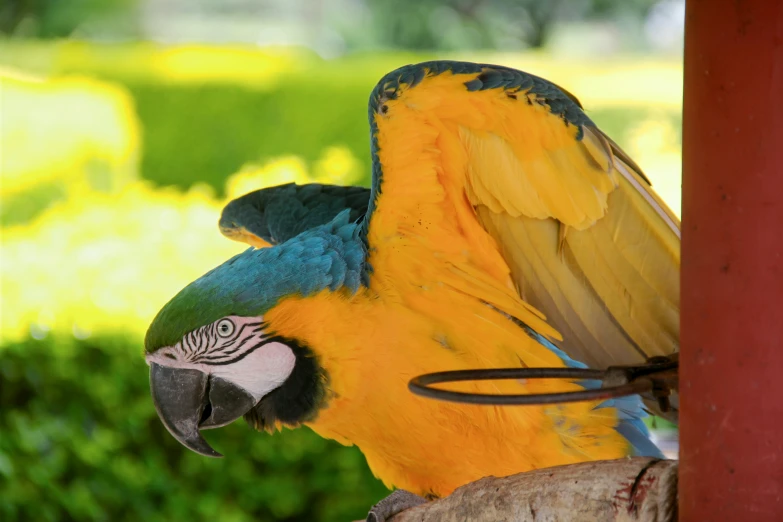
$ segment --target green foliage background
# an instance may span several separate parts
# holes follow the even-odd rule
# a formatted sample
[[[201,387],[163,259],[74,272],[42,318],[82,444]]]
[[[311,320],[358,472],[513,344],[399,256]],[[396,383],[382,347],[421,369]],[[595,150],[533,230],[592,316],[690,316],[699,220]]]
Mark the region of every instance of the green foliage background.
[[[303,75],[291,78],[285,84],[272,91],[261,91],[238,85],[183,85],[175,86],[133,82],[127,83],[136,100],[140,117],[145,127],[144,147],[145,153],[142,163],[143,176],[160,183],[186,186],[194,181],[204,181],[220,191],[227,175],[235,171],[249,158],[262,158],[285,154],[293,154],[313,162],[324,148],[337,142],[346,145],[362,163],[367,174],[361,183],[369,186],[370,163],[368,149],[369,143],[366,109],[368,93],[375,83],[388,69],[373,68],[378,74],[362,75],[340,85],[333,77],[334,84],[315,82]],[[636,122],[646,120],[660,109],[642,107],[628,109],[604,108],[591,111],[590,115],[613,135],[621,135]],[[666,115],[675,126],[679,120],[679,113],[672,111]],[[187,151],[187,154],[172,154],[172,151]]]
[[[344,521],[358,519],[388,491],[371,474],[360,451],[321,439],[305,428],[271,436],[257,433],[240,423],[205,435],[227,457],[216,461],[196,455],[177,444],[158,421],[149,397],[147,369],[141,354],[142,323],[128,317],[126,329],[121,317],[112,326],[85,332],[78,327],[44,327],[35,322],[19,325],[24,335],[4,333],[0,353],[0,520],[96,520]],[[425,55],[383,54],[324,61],[307,52],[282,50],[221,52],[193,48],[173,55],[147,45],[98,47],[75,43],[63,44],[0,44],[0,66],[40,76],[86,75],[119,85],[130,94],[141,128],[139,176],[151,182],[151,190],[167,194],[165,185],[185,189],[203,181],[221,195],[227,178],[247,163],[293,154],[312,164],[328,146],[346,147],[360,161],[363,184],[369,183],[368,133],[365,104],[372,86],[384,73],[400,65],[433,58]],[[38,238],[48,222],[67,222],[69,213],[38,221],[47,207],[55,208],[68,194],[42,186],[27,193],[27,198],[4,201],[14,212],[8,230],[18,242],[29,235],[52,272],[75,260],[55,257]],[[633,102],[620,106],[598,106],[589,114],[621,143],[630,137],[640,121],[653,121],[670,129],[679,129],[679,109],[674,105],[650,106]],[[42,284],[41,279],[24,272],[13,276],[4,266],[3,311],[18,307]],[[120,278],[124,294],[116,297],[128,300],[144,281]],[[122,239],[123,214],[118,211],[116,222],[95,225]],[[221,240],[215,227],[202,230],[204,246]],[[81,212],[94,203],[71,197],[71,212]],[[6,283],[23,279],[22,293],[12,294]],[[210,73],[211,67],[233,60],[238,66]],[[138,244],[139,256],[148,255],[149,244]],[[146,268],[151,276],[164,267],[152,265]],[[76,292],[81,281],[70,282]],[[107,263],[106,271],[119,269]]]
[[[320,438],[305,428],[276,435],[259,434],[240,423],[205,435],[228,456],[223,459],[206,459],[183,448],[163,429],[151,406],[146,364],[140,354],[138,337],[117,334],[82,340],[58,336],[39,341],[31,339],[4,348],[0,362],[0,403],[4,405],[0,428],[0,518],[5,521],[22,520],[170,521],[185,520],[255,521],[272,520],[354,520],[387,491],[370,474],[360,452]]]

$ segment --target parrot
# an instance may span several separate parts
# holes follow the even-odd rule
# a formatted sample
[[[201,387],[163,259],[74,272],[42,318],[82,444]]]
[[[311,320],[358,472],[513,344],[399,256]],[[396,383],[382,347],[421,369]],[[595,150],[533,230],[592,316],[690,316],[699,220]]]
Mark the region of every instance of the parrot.
[[[458,487],[489,475],[506,476],[534,469],[635,455],[662,456],[642,419],[656,407],[639,396],[538,406],[489,406],[438,401],[413,395],[406,386],[414,377],[434,371],[492,368],[596,368],[641,362],[678,353],[680,221],[655,192],[639,166],[590,119],[575,96],[548,80],[504,66],[456,61],[434,61],[404,66],[384,76],[371,92],[368,108],[372,173],[371,188],[289,184],[253,191],[226,204],[218,228],[227,237],[251,246],[188,285],[163,306],[148,328],[144,343],[153,403],[164,426],[184,446],[202,455],[219,457],[200,432],[226,425],[242,417],[255,429],[273,432],[285,427],[307,426],[323,437],[360,448],[372,472],[396,492],[374,508],[374,520],[384,520],[405,505],[448,495]],[[583,390],[595,381],[510,380],[453,385],[461,391],[522,394]]]

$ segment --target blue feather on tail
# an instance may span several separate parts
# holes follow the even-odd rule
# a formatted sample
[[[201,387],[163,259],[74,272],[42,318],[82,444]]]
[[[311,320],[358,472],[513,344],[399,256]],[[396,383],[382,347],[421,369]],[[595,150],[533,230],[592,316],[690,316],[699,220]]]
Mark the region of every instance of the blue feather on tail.
[[[616,407],[619,422],[615,429],[630,443],[633,449],[633,456],[664,458],[663,452],[650,440],[650,433],[648,428],[642,420],[649,415],[645,410],[641,399],[637,394],[613,399],[609,399],[599,404],[596,408]],[[529,335],[558,356],[568,368],[589,368],[585,364],[571,358],[564,352],[543,336],[525,325],[525,329]],[[586,389],[595,389],[601,387],[601,382],[594,380],[584,380],[578,383]]]

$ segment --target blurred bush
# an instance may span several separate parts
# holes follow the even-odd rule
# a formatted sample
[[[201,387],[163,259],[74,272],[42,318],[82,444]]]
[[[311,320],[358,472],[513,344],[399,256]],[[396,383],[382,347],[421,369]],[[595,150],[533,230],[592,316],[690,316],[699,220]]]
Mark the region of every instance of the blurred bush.
[[[2,110],[0,171],[3,175],[0,187],[0,223],[7,224],[26,221],[54,201],[74,196],[85,190],[116,191],[129,181],[136,178],[140,146],[139,123],[132,100],[126,89],[119,86],[84,77],[65,77],[49,81],[0,71],[0,98]]]
[[[3,312],[0,327],[4,342],[19,341],[28,335],[42,339],[50,332],[71,332],[76,338],[86,338],[95,333],[129,330],[139,342],[154,315],[181,287],[247,247],[243,244],[230,241],[218,233],[217,223],[224,200],[215,198],[213,189],[201,183],[184,192],[175,188],[155,189],[147,181],[137,181],[112,194],[85,190],[77,196],[55,204],[29,223],[4,227],[0,254],[3,260],[0,282],[2,289]],[[249,164],[227,180],[227,197],[232,198],[261,187],[291,182],[308,183],[315,181],[350,183],[360,176],[357,160],[344,149],[331,147],[316,161],[312,169],[318,176],[311,175],[305,162],[295,157],[282,158],[263,165]]]
[[[50,44],[25,44],[11,41],[0,44],[0,63],[44,75],[83,74],[122,84],[134,99],[143,130],[142,143],[141,176],[157,183],[186,188],[197,182],[206,182],[220,193],[225,179],[249,161],[264,161],[283,155],[295,155],[307,162],[315,161],[326,147],[343,146],[360,162],[361,184],[368,185],[370,169],[367,100],[376,82],[386,73],[401,65],[433,59],[460,59],[508,65],[548,78],[578,95],[589,115],[633,156],[641,152],[634,129],[648,120],[665,123],[669,133],[679,133],[682,77],[681,65],[673,61],[640,60],[634,57],[609,60],[578,60],[556,59],[545,54],[428,54],[396,53],[359,54],[336,60],[324,60],[311,52],[302,49],[187,46],[168,47],[149,44],[99,46],[73,41]],[[659,161],[661,155],[656,152],[640,163],[666,200],[679,212],[679,165]],[[679,156],[679,141],[667,143],[667,151]]]
[[[228,458],[213,461],[191,453],[170,437],[156,417],[149,396],[147,370],[142,357],[142,334],[154,314],[179,288],[245,247],[220,237],[216,224],[224,199],[261,187],[287,182],[369,183],[369,166],[366,100],[376,80],[394,67],[432,57],[397,54],[360,56],[328,62],[304,51],[279,49],[131,46],[93,46],[72,42],[48,44],[0,43],[1,106],[0,158],[2,315],[0,327],[0,520],[273,520],[341,521],[361,518],[369,506],[385,494],[357,450],[322,440],[305,428],[276,437],[255,433],[241,423],[206,435]],[[593,118],[637,158],[653,180],[668,188],[661,194],[679,209],[679,98],[676,92],[653,88],[638,64],[567,63],[536,55],[514,56],[462,56],[466,59],[510,64],[555,80],[579,94]],[[674,79],[681,73],[675,64],[650,64],[656,75]]]
[[[222,459],[209,459],[186,450],[167,433],[156,416],[150,400],[147,369],[140,351],[141,340],[135,332],[94,335],[87,339],[76,339],[63,332],[39,340],[31,339],[4,346],[0,355],[0,405],[0,521],[187,521],[208,520],[225,522],[287,520],[346,522],[364,517],[368,508],[387,492],[383,486],[372,477],[360,452],[322,439],[305,427],[272,436],[255,432],[242,422],[205,434],[212,444],[227,456]],[[132,287],[144,281],[128,281]]]

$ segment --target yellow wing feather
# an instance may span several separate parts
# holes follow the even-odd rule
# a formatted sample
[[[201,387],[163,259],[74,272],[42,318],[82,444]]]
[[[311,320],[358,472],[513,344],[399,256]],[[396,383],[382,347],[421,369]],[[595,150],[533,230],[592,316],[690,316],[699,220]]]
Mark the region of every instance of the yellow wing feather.
[[[470,292],[553,339],[565,338],[562,347],[573,357],[594,366],[639,362],[648,356],[668,354],[678,350],[679,278],[679,221],[652,190],[640,170],[614,142],[592,125],[576,126],[551,113],[547,100],[530,91],[510,93],[502,87],[471,92],[465,85],[479,75],[445,72],[424,78],[416,87],[401,86],[394,99],[383,100],[385,110],[374,115],[379,160],[382,168],[381,190],[369,225],[370,261],[377,273],[418,286],[441,280],[463,292]],[[437,272],[431,256],[447,258],[452,273]],[[407,250],[408,263],[399,263],[400,253]]]

